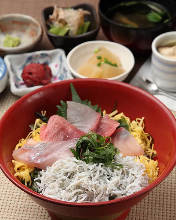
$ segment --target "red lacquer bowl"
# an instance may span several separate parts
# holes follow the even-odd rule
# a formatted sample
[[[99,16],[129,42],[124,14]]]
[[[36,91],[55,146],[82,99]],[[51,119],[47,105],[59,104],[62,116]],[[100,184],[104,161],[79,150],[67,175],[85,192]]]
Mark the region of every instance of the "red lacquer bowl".
[[[146,92],[125,83],[113,81],[93,79],[76,79],[72,80],[64,81],[45,86],[30,93],[20,99],[5,113],[0,122],[0,165],[2,170],[9,180],[25,192],[30,195],[32,199],[42,206],[46,208],[54,219],[67,220],[106,220],[125,219],[129,209],[143,198],[155,187],[164,180],[173,168],[176,162],[176,122],[174,117],[170,111],[161,103],[155,98]],[[123,112],[132,119],[139,117],[145,117],[146,127],[146,131],[150,133],[153,137],[160,168],[159,177],[152,183],[142,190],[132,195],[118,199],[112,200],[107,202],[89,203],[75,203],[60,201],[48,198],[37,193],[24,186],[20,181],[13,176],[12,156],[12,152],[19,139],[26,136],[29,131],[29,125],[33,123],[35,119],[34,113],[45,109],[49,115],[56,113],[56,106],[60,100],[70,100],[71,96],[69,86],[71,82],[72,82],[82,99],[90,99],[94,104],[98,104],[109,112],[111,112],[116,102],[119,110]]]

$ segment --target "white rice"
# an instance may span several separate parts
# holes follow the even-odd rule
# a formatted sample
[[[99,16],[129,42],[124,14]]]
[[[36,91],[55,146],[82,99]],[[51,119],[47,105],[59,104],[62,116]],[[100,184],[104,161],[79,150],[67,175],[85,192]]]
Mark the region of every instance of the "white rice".
[[[65,201],[74,202],[92,202],[107,201],[113,198],[117,198],[129,195],[135,192],[140,190],[148,185],[148,176],[144,173],[145,169],[143,164],[135,161],[135,157],[129,156],[123,157],[120,155],[116,156],[116,161],[123,165],[123,168],[117,169],[112,170],[111,168],[107,167],[102,164],[87,164],[83,161],[77,159],[73,157],[55,162],[52,166],[40,172],[40,176],[36,180],[41,182],[37,183],[39,191],[44,195],[51,198]]]

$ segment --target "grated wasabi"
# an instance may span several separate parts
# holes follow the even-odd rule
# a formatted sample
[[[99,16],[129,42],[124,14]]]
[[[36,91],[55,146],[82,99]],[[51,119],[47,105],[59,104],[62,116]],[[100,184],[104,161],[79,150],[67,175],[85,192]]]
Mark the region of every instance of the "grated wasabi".
[[[16,47],[20,45],[21,43],[21,42],[20,38],[16,37],[13,37],[9,35],[6,35],[6,36],[3,42],[3,46],[6,47]]]

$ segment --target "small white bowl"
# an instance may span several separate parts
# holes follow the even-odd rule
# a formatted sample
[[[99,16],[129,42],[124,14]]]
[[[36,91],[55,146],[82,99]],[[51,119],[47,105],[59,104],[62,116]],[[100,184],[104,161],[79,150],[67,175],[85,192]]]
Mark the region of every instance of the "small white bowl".
[[[115,80],[122,81],[127,77],[133,68],[135,63],[135,60],[133,55],[131,51],[126,47],[120,44],[108,41],[88,41],[77,46],[71,50],[67,56],[67,63],[73,76],[77,78],[87,78],[87,77],[82,75],[77,72],[78,68],[89,59],[92,55],[95,49],[102,47],[102,46],[106,48],[119,58],[123,67],[125,71],[121,74],[117,76],[110,78],[106,78],[110,80]]]
[[[26,52],[32,49],[41,39],[43,31],[42,30],[40,23],[32,17],[27,15],[21,14],[7,14],[5,15],[1,15],[0,18],[0,54],[3,55],[11,53],[17,53]],[[9,35],[13,37],[19,37],[21,42],[19,46],[15,47],[4,47],[3,44],[6,35]]]
[[[0,93],[3,92],[3,91],[6,87],[8,79],[7,69],[4,61],[0,56]]]
[[[160,35],[155,38],[152,43],[152,60],[151,65],[152,75],[153,79],[159,88],[164,90],[167,91],[176,92],[176,59],[167,57],[163,55],[160,54],[157,48],[160,46],[166,45],[171,42],[176,42],[176,31],[170,31],[172,32],[167,32]]]
[[[55,49],[53,50],[47,50],[28,53],[21,54],[17,55],[6,55],[4,59],[4,60],[6,64],[8,73],[9,73],[10,87],[11,91],[14,95],[21,96],[22,96],[42,86],[38,86],[28,87],[24,84],[24,82],[21,76],[23,70],[25,66],[31,63],[37,63],[46,64],[50,67],[52,72],[52,76],[51,83],[52,83],[63,80],[71,79],[73,78],[67,65],[66,58],[64,51],[60,49]]]

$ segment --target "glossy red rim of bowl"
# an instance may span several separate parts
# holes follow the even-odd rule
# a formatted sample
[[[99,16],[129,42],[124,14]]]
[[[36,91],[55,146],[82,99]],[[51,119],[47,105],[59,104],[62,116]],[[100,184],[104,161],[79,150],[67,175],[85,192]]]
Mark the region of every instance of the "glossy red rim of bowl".
[[[24,185],[12,175],[6,167],[2,162],[2,158],[0,156],[0,167],[3,172],[9,180],[19,188],[28,194],[37,198],[51,203],[58,204],[63,206],[78,207],[84,207],[101,206],[110,205],[114,203],[119,203],[123,201],[127,201],[131,199],[135,198],[141,195],[143,195],[151,190],[163,181],[169,174],[172,170],[176,164],[176,153],[173,157],[172,161],[170,161],[170,164],[155,181],[150,184],[146,187],[141,190],[134,193],[128,196],[123,197],[108,201],[102,202],[90,203],[81,203],[69,202],[53,199],[42,195],[32,190]],[[3,116],[0,122],[0,131],[4,120],[7,120],[9,114],[15,109],[17,105],[19,105],[25,100],[32,95],[37,93],[48,88],[49,87],[53,87],[57,85],[74,83],[75,82],[87,81],[87,83],[91,82],[104,83],[111,85],[114,84],[118,86],[123,86],[124,88],[132,90],[150,99],[151,103],[157,104],[159,108],[161,108],[167,117],[173,124],[176,132],[176,120],[174,116],[169,109],[156,98],[150,94],[143,90],[123,82],[106,80],[104,79],[93,79],[89,78],[91,79],[76,79],[66,80],[54,83],[48,85],[35,90],[24,96],[15,102],[6,112]]]

